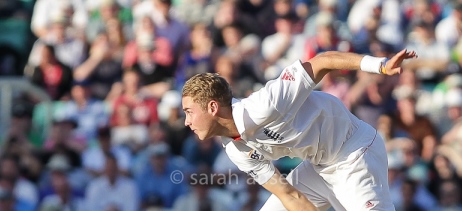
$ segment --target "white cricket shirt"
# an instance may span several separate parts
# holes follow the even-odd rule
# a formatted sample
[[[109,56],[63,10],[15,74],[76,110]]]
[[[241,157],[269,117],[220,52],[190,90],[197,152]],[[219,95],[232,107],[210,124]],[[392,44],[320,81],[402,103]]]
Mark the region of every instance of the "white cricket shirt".
[[[361,121],[350,112],[338,98],[326,93],[312,90],[316,85],[311,77],[307,73],[299,60],[284,69],[278,78],[270,81],[260,90],[241,100],[234,99],[232,104],[234,120],[241,137],[240,141],[225,137],[221,137],[226,151],[232,161],[237,165],[239,169],[246,172],[260,184],[267,182],[276,170],[271,161],[285,156],[296,157],[309,161],[314,165],[328,165],[333,163],[344,142],[348,140],[357,129]]]

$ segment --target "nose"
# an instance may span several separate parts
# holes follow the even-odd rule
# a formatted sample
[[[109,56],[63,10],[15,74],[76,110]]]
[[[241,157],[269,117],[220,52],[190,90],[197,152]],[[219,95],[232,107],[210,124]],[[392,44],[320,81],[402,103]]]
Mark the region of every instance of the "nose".
[[[188,117],[185,118],[185,123],[184,123],[186,127],[189,127],[191,124]]]

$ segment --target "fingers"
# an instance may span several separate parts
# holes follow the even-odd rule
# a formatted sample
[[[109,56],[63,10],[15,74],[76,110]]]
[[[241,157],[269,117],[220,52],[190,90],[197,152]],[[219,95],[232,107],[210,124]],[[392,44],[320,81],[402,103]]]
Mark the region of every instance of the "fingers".
[[[412,58],[416,58],[418,57],[416,52],[414,51],[409,51],[408,53],[407,49],[404,49],[402,50],[396,54],[397,59],[398,58],[407,59]]]
[[[417,58],[418,56],[416,52],[414,51],[407,52],[406,48],[405,51],[406,49],[405,56],[406,59],[411,58]]]

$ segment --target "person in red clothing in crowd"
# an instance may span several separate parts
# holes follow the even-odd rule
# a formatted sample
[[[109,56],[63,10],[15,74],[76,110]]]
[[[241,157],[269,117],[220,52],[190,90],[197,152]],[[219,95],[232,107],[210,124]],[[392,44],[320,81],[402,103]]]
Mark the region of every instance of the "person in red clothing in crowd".
[[[122,80],[122,91],[120,95],[114,100],[113,105],[113,111],[118,111],[120,106],[128,106],[131,111],[130,115],[132,120],[132,124],[144,125],[148,127],[158,123],[159,121],[157,110],[158,103],[157,99],[144,94],[140,89],[140,77],[138,73],[132,70],[128,70],[124,72]],[[120,126],[119,118],[117,112],[113,112],[111,116],[110,122],[111,126],[115,127]]]
[[[154,24],[152,20],[149,16],[146,16],[142,19],[140,24],[135,32],[135,40],[128,42],[124,53],[123,64],[124,68],[131,67],[136,64],[142,51],[145,50],[149,50],[152,60],[157,64],[165,66],[170,66],[173,62],[173,50],[170,42],[165,38],[156,36]]]
[[[135,32],[135,40],[131,41],[126,45],[123,58],[122,66],[125,68],[131,68],[140,74],[142,84],[151,90],[151,94],[158,98],[160,98],[164,93],[170,89],[170,83],[167,82],[174,76],[174,50],[169,40],[164,37],[157,36],[153,21],[150,17],[146,16],[140,22]]]
[[[72,71],[70,67],[67,66],[62,63],[56,58],[55,51],[54,47],[50,45],[45,45],[42,50],[41,55],[42,55],[41,62],[37,67],[35,67],[31,76],[30,81],[34,84],[44,89],[49,96],[50,96],[52,100],[59,100],[70,93],[73,78]]]

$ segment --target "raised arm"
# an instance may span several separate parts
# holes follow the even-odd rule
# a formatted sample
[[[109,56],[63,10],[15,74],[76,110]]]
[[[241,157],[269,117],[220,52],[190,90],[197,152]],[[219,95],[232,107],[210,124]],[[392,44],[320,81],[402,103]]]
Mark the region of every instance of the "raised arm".
[[[404,59],[417,58],[416,52],[412,51],[409,52],[405,49],[395,55],[387,61],[387,58],[383,57],[381,58],[362,55],[354,53],[344,52],[330,51],[319,54],[306,62],[303,63],[303,67],[312,78],[318,84],[327,73],[333,70],[359,70],[381,74],[392,75],[402,73],[401,64]]]
[[[303,194],[290,184],[288,182],[280,173],[277,169],[276,171],[269,181],[262,185],[266,189],[273,194],[277,196],[287,210],[292,211],[316,211],[318,210]]]

